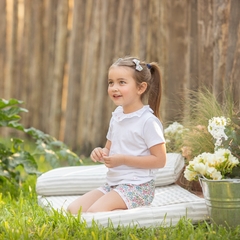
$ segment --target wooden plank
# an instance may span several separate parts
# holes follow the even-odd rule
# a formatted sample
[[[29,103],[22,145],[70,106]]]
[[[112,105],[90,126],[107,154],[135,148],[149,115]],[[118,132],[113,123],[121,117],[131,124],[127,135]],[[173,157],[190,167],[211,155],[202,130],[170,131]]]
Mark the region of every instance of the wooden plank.
[[[7,45],[6,52],[7,50],[6,61],[6,70],[4,89],[4,95],[6,99],[9,99],[15,96],[16,98],[16,91],[14,88],[14,78],[16,75],[16,63],[17,43],[17,31],[18,19],[17,14],[18,8],[18,4],[17,0],[11,0],[7,2],[7,26],[6,37]]]
[[[188,89],[195,90],[194,91],[198,89],[199,85],[199,71],[198,67],[199,65],[198,60],[199,62],[198,55],[198,44],[199,46],[198,40],[199,42],[198,33],[198,0],[191,0],[193,1],[189,1],[188,12],[189,10],[188,24],[189,44],[189,48],[188,65],[189,63],[188,70],[189,74],[187,78],[186,88],[187,87]]]
[[[159,31],[158,29],[159,35],[159,44],[158,48],[159,54],[159,63],[161,68],[162,76],[162,86],[163,88],[162,97],[160,109],[161,118],[164,119],[162,120],[167,119],[167,111],[166,110],[168,106],[168,93],[167,89],[168,79],[168,74],[167,74],[170,68],[169,64],[168,63],[168,57],[170,49],[169,48],[169,35],[168,20],[169,22],[168,15],[168,9],[167,0],[162,0],[164,1],[160,1],[160,7],[159,5],[160,10],[159,17]]]
[[[226,61],[226,71],[224,84],[224,88],[228,88],[229,87],[233,94],[234,100],[235,101],[237,106],[240,107],[240,83],[239,78],[240,80],[240,13],[240,1],[236,0],[232,0],[231,2],[229,18],[229,31],[228,29],[229,36],[228,41]]]
[[[228,0],[221,0],[217,1],[214,1],[213,8],[213,42],[214,40],[213,49],[213,94],[217,97],[220,102],[223,102],[223,97],[221,93],[223,92],[224,88],[225,75],[226,63],[227,50],[228,40],[229,19],[230,7],[230,1]]]
[[[187,76],[187,66],[188,46],[187,17],[188,12],[187,11],[188,7],[187,6],[188,2],[184,1],[169,2],[168,0],[167,4],[168,18],[169,38],[168,46],[169,50],[167,58],[167,64],[169,65],[168,72],[164,72],[168,75],[167,81],[164,86],[166,93],[167,91],[166,110],[166,118],[173,121],[179,118],[183,113],[183,101],[184,93],[183,95],[184,86]],[[174,21],[171,20],[174,18]]]
[[[0,39],[0,96],[4,96],[4,87],[5,71],[6,53],[6,1],[4,0],[2,1],[0,1],[0,23],[1,21],[0,28],[0,36],[2,36]]]
[[[198,65],[199,63],[198,69],[199,83],[204,86],[211,90],[212,89],[213,81],[213,0],[199,0],[197,8],[198,8],[198,47],[198,61]]]
[[[79,107],[81,100],[81,95],[83,95],[84,91],[81,87],[80,82],[80,77],[82,72],[84,68],[84,48],[85,48],[83,39],[85,38],[84,26],[89,29],[88,23],[84,20],[87,13],[85,11],[86,3],[89,3],[89,1],[83,1],[74,1],[73,16],[73,20],[71,33],[69,41],[68,66],[69,72],[68,89],[67,98],[66,121],[65,126],[64,141],[69,145],[76,149],[77,145],[78,132],[79,116]]]
[[[49,126],[49,133],[55,137],[59,138],[60,129],[62,114],[61,109],[62,111],[62,97],[63,87],[64,73],[66,61],[67,47],[67,35],[68,31],[67,27],[68,21],[68,0],[59,0],[57,10],[57,19],[56,46],[54,62],[52,85],[52,91],[50,105],[50,110],[49,119],[50,119]]]

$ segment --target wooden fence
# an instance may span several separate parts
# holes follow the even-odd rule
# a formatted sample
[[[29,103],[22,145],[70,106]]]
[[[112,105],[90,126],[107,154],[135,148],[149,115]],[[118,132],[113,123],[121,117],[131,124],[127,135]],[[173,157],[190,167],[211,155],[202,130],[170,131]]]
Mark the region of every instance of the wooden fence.
[[[230,86],[235,100],[239,107],[240,83],[240,0],[234,0],[0,0],[0,97],[5,99],[16,98],[25,102],[23,106],[29,110],[28,114],[23,115],[22,123],[27,127],[33,126],[62,140],[75,150],[80,150],[82,154],[88,154],[94,146],[103,146],[111,113],[114,108],[107,95],[107,74],[108,68],[114,59],[127,55],[137,56],[149,62],[156,61],[162,66],[164,90],[161,109],[163,123],[179,119],[185,109],[184,100],[186,96],[186,89],[197,90],[201,85],[205,85],[217,96]],[[219,102],[224,100],[219,96]]]

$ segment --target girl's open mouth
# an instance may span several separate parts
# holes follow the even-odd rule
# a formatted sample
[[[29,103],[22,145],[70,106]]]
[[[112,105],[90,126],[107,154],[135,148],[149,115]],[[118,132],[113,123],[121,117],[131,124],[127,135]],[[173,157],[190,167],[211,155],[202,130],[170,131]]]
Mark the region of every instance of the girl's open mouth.
[[[122,97],[122,95],[118,95],[114,94],[113,97],[114,98],[118,98]]]

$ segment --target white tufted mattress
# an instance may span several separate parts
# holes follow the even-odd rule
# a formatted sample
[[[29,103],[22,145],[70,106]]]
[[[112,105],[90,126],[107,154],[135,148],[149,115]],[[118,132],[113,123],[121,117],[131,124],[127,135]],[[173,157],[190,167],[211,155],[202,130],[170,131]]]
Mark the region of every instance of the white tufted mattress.
[[[166,186],[158,187],[157,186],[154,200],[150,206],[127,210],[119,210],[107,212],[93,213],[86,213],[81,216],[82,220],[85,220],[88,225],[92,225],[92,220],[103,226],[108,226],[110,220],[111,224],[115,227],[119,225],[127,226],[135,223],[141,227],[145,226],[146,227],[159,225],[164,226],[175,226],[182,216],[192,220],[193,223],[203,220],[207,220],[208,216],[207,210],[204,199],[193,194],[175,184]],[[64,213],[68,205],[80,195],[76,196],[39,196],[38,201],[39,205],[48,210],[54,209],[62,211]]]

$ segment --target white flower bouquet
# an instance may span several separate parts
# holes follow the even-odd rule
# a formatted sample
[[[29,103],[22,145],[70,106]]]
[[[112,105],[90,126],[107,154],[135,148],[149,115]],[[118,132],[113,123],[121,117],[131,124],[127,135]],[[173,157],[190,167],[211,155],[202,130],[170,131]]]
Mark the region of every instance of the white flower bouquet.
[[[233,168],[239,164],[239,162],[237,158],[233,156],[229,150],[227,149],[219,149],[213,153],[207,153],[205,152],[201,154],[196,157],[191,161],[189,161],[189,165],[187,166],[185,171],[184,174],[185,177],[188,181],[197,180],[199,176],[202,176],[208,179],[215,180],[219,180],[223,179],[226,175],[227,174],[231,173]]]
[[[215,141],[215,149],[214,153],[210,153],[204,152],[197,156],[191,161],[190,161],[184,172],[184,176],[188,181],[197,180],[201,176],[213,180],[220,180],[226,178],[226,176],[231,175],[233,168],[237,167],[239,163],[239,144],[238,146],[239,138],[239,116],[237,115],[233,124],[231,120],[224,117],[214,117],[209,120],[208,129]]]

